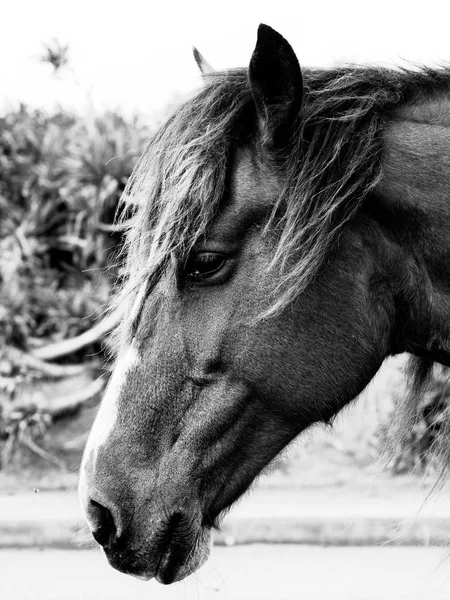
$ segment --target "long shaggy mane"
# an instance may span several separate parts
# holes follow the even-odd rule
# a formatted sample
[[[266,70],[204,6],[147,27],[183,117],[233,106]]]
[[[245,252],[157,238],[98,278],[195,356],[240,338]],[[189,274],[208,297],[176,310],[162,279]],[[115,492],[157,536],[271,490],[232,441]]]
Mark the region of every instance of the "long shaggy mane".
[[[399,71],[378,68],[344,67],[337,70],[304,70],[304,101],[290,143],[277,162],[286,183],[275,203],[265,230],[275,229],[279,233],[271,268],[276,270],[278,283],[273,306],[274,310],[285,307],[312,281],[345,224],[356,214],[367,194],[380,179],[383,148],[382,131],[393,110],[420,96],[450,89],[450,69]],[[133,172],[124,195],[124,201],[136,205],[137,211],[126,242],[126,290],[138,288],[150,280],[153,286],[163,274],[185,260],[198,240],[213,222],[225,197],[229,168],[234,151],[240,146],[258,144],[257,120],[246,68],[219,72],[208,76],[204,88],[175,111],[150,142]]]

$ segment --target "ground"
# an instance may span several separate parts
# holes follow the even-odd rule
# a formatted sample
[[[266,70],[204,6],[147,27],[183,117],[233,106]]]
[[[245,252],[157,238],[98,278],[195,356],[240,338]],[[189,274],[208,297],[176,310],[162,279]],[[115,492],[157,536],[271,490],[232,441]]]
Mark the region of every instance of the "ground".
[[[450,596],[450,580],[448,564],[448,549],[430,548],[330,548],[293,545],[273,545],[272,544],[214,548],[210,559],[200,571],[184,581],[168,586],[163,586],[154,581],[142,582],[112,570],[100,552],[44,550],[0,550],[2,573],[0,580],[0,597],[10,600],[120,600],[127,598],[161,600],[289,600],[299,598],[307,600],[422,600],[447,600]]]

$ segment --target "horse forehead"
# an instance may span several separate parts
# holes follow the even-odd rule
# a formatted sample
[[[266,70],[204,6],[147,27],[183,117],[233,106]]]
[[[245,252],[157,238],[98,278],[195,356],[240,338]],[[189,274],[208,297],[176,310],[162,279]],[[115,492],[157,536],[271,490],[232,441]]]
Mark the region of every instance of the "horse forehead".
[[[228,192],[222,209],[210,232],[212,238],[229,238],[244,232],[249,226],[265,217],[277,198],[281,187],[280,179],[269,161],[264,160],[250,149],[246,148],[237,151],[232,161]]]
[[[251,209],[267,208],[275,200],[280,188],[280,180],[271,161],[269,156],[262,152],[259,152],[248,147],[244,147],[237,150],[233,159],[230,182],[230,190],[229,203],[230,207],[246,208]]]

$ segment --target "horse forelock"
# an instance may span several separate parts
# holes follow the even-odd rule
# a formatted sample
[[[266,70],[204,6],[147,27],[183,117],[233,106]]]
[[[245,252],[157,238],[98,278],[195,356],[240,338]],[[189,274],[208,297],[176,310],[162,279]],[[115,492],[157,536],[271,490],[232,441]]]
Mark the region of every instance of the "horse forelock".
[[[336,70],[304,70],[304,101],[289,147],[276,158],[285,184],[273,207],[265,232],[272,231],[275,219],[278,234],[271,267],[277,274],[271,313],[285,307],[311,283],[343,228],[356,214],[368,193],[377,183],[381,173],[383,145],[382,132],[391,112],[419,95],[450,88],[450,69],[411,71],[398,71],[376,68],[344,67]],[[125,282],[120,299],[150,280],[156,283],[163,273],[175,273],[174,264],[187,258],[197,241],[214,221],[224,198],[233,152],[241,145],[258,144],[257,123],[246,68],[213,73],[207,76],[205,88],[177,109],[152,139],[130,178],[123,200],[136,206],[136,214],[125,245]]]

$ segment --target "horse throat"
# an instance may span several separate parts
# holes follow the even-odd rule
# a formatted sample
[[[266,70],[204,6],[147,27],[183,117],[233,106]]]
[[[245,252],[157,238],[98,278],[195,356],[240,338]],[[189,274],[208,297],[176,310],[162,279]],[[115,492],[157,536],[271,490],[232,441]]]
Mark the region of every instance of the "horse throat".
[[[382,179],[368,203],[370,215],[375,221],[380,240],[379,251],[386,268],[385,276],[388,280],[395,308],[395,333],[393,337],[393,352],[405,351],[450,366],[450,103],[444,99],[435,99],[428,102],[404,108],[391,120],[385,131]]]

